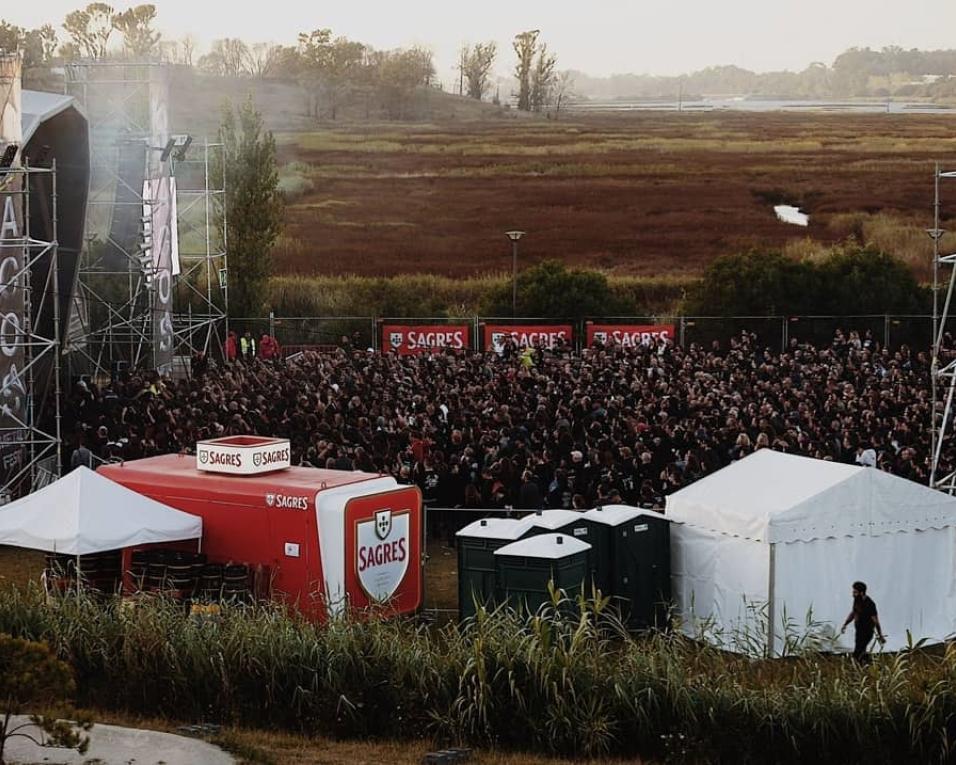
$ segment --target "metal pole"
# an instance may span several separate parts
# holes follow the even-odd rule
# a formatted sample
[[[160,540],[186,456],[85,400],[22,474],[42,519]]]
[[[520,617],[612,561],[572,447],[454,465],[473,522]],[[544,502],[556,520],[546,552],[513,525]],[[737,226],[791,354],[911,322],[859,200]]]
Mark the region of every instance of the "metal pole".
[[[937,161],[934,171],[934,221],[932,237],[933,241],[933,314],[931,358],[931,455],[932,453],[929,486],[933,487],[936,483],[938,426],[936,409],[938,397],[937,381],[938,363],[938,291],[940,200],[939,195],[939,164]]]
[[[512,240],[513,258],[513,289],[512,312],[512,318],[516,318],[516,306],[517,284],[517,266],[518,244],[517,238]]]
[[[55,437],[56,441],[54,474],[58,479],[61,475],[62,467],[61,378],[61,342],[58,263],[58,217],[57,166],[55,158],[52,163],[51,185],[52,189],[52,223],[53,247],[51,253],[51,264],[53,283],[54,344],[53,348],[54,362],[54,393]]]
[[[768,633],[767,658],[773,658],[774,654],[774,646],[775,642],[774,635],[775,609],[774,605],[775,595],[775,543],[770,543],[769,548],[768,596]]]

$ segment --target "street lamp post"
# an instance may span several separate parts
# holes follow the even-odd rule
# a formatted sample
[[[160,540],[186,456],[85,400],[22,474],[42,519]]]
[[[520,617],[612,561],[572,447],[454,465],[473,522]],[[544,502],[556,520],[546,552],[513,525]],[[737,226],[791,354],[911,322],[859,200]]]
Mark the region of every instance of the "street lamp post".
[[[517,278],[517,265],[518,241],[524,236],[525,232],[517,230],[506,231],[506,236],[511,240],[512,244],[513,268],[512,313],[513,319],[516,315]]]

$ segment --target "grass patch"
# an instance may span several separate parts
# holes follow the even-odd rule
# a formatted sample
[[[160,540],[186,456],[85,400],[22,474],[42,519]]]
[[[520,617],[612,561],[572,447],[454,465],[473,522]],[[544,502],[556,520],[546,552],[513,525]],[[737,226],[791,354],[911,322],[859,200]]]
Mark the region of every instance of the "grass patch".
[[[806,651],[792,658],[769,661],[727,654],[677,635],[630,636],[609,620],[601,603],[558,601],[530,621],[510,612],[481,613],[467,628],[430,629],[406,620],[340,620],[318,627],[275,608],[225,607],[217,620],[194,621],[176,605],[159,599],[122,611],[115,602],[68,597],[49,605],[39,589],[8,589],[0,601],[0,631],[48,643],[75,668],[80,706],[105,706],[116,713],[222,724],[227,732],[221,741],[255,763],[263,751],[281,762],[324,762],[287,756],[283,746],[303,750],[306,739],[356,740],[379,745],[377,762],[403,762],[408,753],[419,759],[424,748],[453,742],[504,751],[583,757],[616,756],[692,762],[765,762],[770,751],[775,762],[936,762],[949,757],[956,714],[956,648],[908,651],[878,658],[865,670],[846,659]],[[274,738],[231,731],[266,728]]]

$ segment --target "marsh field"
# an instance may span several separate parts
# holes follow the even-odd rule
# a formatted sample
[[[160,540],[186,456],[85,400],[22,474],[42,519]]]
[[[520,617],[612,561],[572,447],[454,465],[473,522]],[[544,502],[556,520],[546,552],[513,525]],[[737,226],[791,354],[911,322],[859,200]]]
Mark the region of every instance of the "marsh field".
[[[528,232],[519,247],[522,266],[553,257],[568,264],[603,269],[613,276],[692,278],[717,255],[754,248],[779,250],[808,257],[851,236],[907,259],[921,278],[929,274],[929,241],[924,230],[932,224],[934,161],[956,163],[956,121],[949,115],[818,113],[654,113],[562,116],[561,121],[497,118],[480,121],[449,120],[438,124],[345,124],[304,131],[277,133],[281,182],[288,200],[286,229],[274,253],[277,275],[332,275],[387,276],[428,273],[457,279],[511,270],[511,251],[503,232],[516,227]],[[807,229],[777,221],[774,204],[795,204],[811,217]],[[943,219],[956,209],[956,181],[947,207],[944,183]]]

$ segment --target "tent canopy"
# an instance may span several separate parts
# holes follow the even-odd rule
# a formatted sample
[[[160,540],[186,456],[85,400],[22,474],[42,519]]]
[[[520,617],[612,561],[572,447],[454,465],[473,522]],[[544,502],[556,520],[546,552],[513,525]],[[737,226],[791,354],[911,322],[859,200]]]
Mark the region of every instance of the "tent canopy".
[[[197,539],[202,536],[202,519],[164,505],[128,489],[84,467],[80,467],[59,480],[28,496],[0,508],[0,544],[15,546],[73,555],[80,555],[115,550],[135,545]]]
[[[922,531],[956,526],[956,498],[879,470],[807,458],[761,449],[753,454],[669,496],[665,505],[668,518],[712,531],[768,543],[803,541],[844,536],[871,535],[901,531]]]

